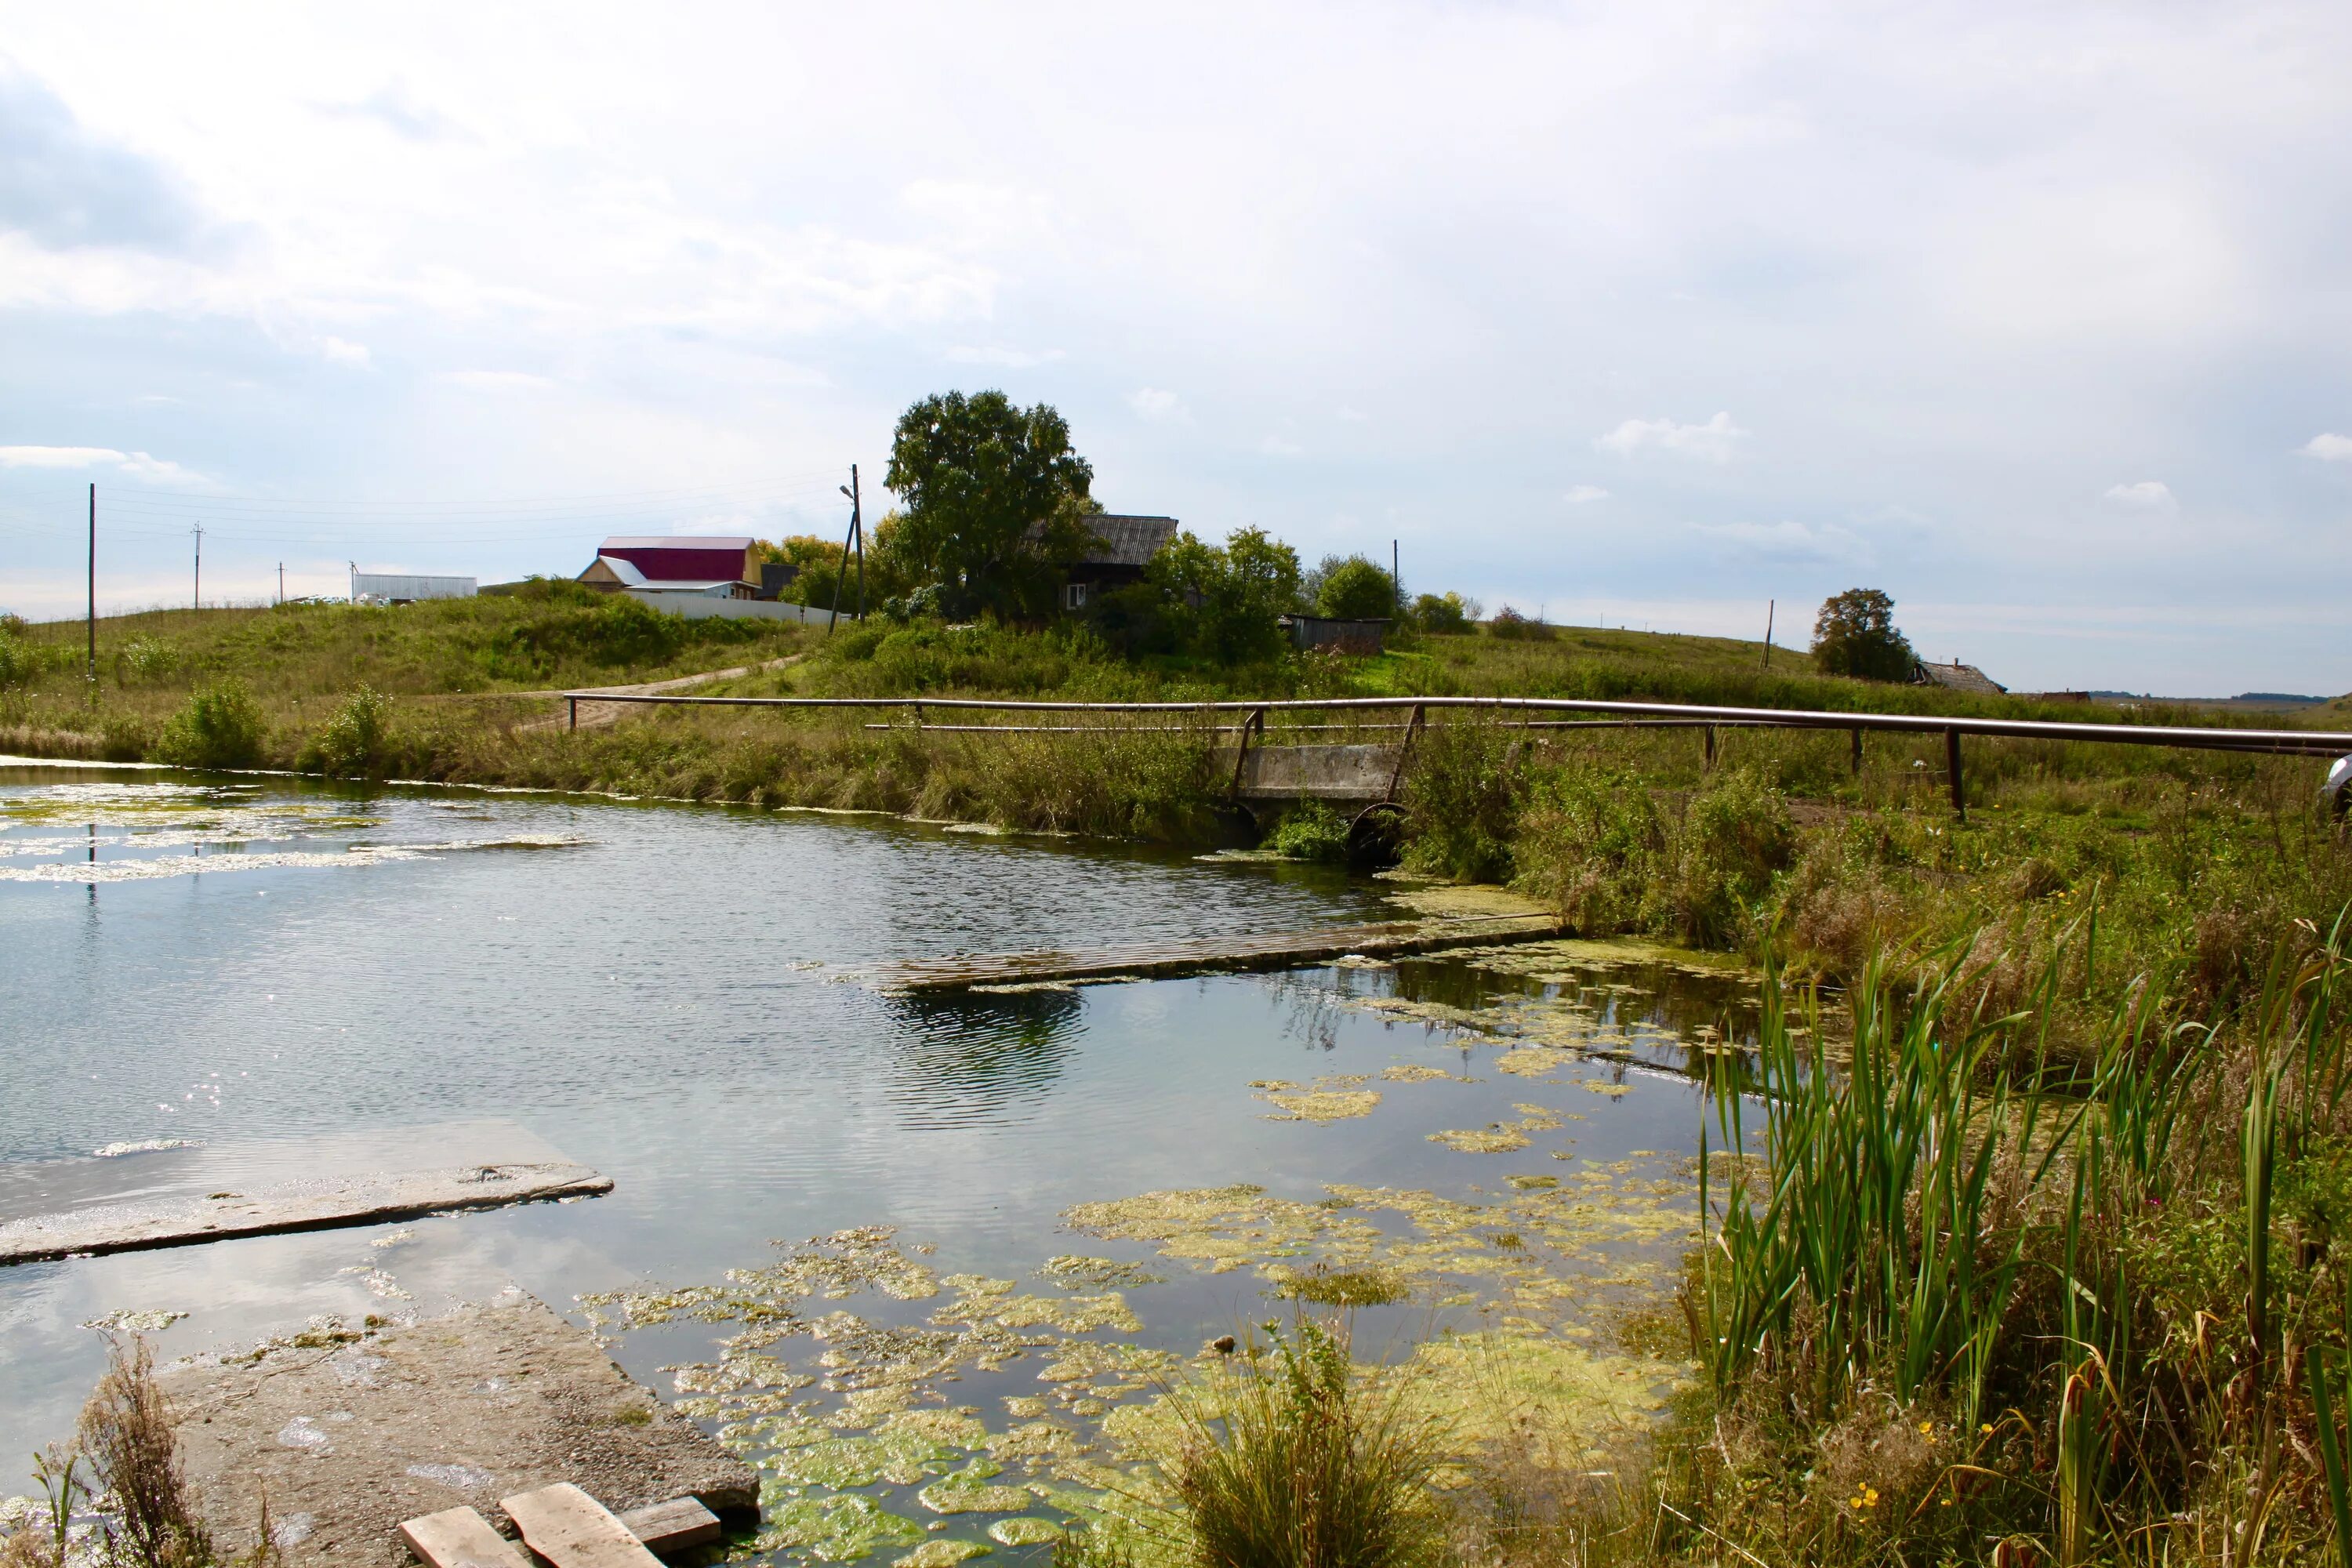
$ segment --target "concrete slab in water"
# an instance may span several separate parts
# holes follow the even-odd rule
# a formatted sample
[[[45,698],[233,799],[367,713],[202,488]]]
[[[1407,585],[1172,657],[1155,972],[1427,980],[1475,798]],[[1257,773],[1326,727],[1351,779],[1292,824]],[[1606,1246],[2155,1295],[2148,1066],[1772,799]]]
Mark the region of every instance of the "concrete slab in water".
[[[379,1223],[445,1211],[494,1207],[608,1191],[611,1180],[574,1162],[513,1123],[495,1121],[441,1124],[212,1148],[176,1148],[115,1157],[0,1165],[0,1266],[78,1255],[179,1246],[250,1236]]]
[[[498,1500],[570,1481],[616,1512],[692,1495],[722,1515],[756,1507],[756,1473],[614,1365],[590,1335],[517,1290],[495,1301],[411,1325],[268,1350],[255,1359],[169,1369],[161,1379],[179,1417],[185,1468],[203,1513],[225,1546],[242,1551],[252,1543],[264,1491],[289,1563],[408,1564],[411,1553],[397,1533],[402,1521],[465,1504],[478,1509],[505,1534],[515,1529]]]

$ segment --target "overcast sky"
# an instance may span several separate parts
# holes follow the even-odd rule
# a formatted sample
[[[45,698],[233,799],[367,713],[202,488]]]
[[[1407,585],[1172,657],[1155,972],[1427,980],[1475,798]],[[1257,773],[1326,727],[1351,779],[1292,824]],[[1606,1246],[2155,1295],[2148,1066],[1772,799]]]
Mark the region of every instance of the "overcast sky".
[[[85,486],[99,484],[101,606],[184,601],[201,521],[206,598],[342,589],[345,565],[502,577],[581,570],[606,531],[839,532],[852,461],[875,508],[895,416],[928,392],[992,387],[1062,409],[1111,510],[1174,514],[1204,537],[1255,523],[1318,556],[1401,544],[1407,583],[1569,620],[1759,636],[1773,599],[1781,639],[1802,641],[1826,594],[1882,586],[1923,655],[1975,661],[2014,688],[2102,687],[2190,694],[2352,689],[2352,5],[1836,5],[1044,6],[120,6],[0,3],[0,607],[50,617],[81,607]]]

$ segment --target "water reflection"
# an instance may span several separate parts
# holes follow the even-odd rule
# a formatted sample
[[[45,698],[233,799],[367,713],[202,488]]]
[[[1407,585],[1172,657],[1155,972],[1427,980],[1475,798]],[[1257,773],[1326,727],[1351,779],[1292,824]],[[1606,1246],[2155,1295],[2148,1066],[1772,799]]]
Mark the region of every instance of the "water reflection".
[[[1009,1109],[1046,1095],[1083,1043],[1082,1002],[1076,990],[1040,990],[1013,994],[941,997],[919,995],[891,998],[890,1007],[904,1040],[880,1075],[880,1082],[906,1126],[914,1129],[964,1127],[996,1121]]]

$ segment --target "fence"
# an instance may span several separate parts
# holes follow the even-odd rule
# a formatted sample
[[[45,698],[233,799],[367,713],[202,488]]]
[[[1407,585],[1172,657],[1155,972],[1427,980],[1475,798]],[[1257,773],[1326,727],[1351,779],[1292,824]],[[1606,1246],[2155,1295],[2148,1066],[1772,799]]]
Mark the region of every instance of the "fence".
[[[2134,745],[2329,758],[2352,756],[2352,732],[2195,727],[1730,707],[1601,700],[1446,696],[1198,701],[1125,702],[946,698],[790,698],[566,693],[571,724],[576,729],[579,702],[630,702],[654,705],[910,711],[917,728],[958,732],[1047,733],[1135,726],[929,723],[928,713],[1122,714],[1209,720],[1213,732],[1240,733],[1244,755],[1253,733],[1263,742],[1272,715],[1394,712],[1403,716],[1390,724],[1283,724],[1281,732],[1382,729],[1404,731],[1407,747],[1434,714],[1524,715],[1521,726],[1531,729],[1695,728],[1704,730],[1706,758],[1712,763],[1719,728],[1843,730],[1852,734],[1853,764],[1858,771],[1865,732],[1943,735],[1952,805],[1965,821],[1961,742],[1966,736]],[[1540,718],[1547,714],[1600,715],[1571,720]],[[1222,715],[1240,715],[1236,723],[1213,723]]]

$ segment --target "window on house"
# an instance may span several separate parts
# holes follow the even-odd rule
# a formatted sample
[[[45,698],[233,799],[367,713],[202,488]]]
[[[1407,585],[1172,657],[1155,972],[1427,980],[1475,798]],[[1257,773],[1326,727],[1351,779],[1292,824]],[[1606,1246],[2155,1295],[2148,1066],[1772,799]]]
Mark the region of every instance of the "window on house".
[[[1083,608],[1087,602],[1090,584],[1080,582],[1066,584],[1064,591],[1064,608],[1073,611]]]

